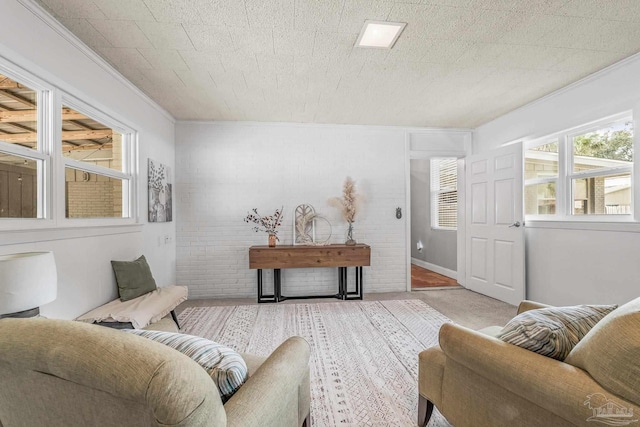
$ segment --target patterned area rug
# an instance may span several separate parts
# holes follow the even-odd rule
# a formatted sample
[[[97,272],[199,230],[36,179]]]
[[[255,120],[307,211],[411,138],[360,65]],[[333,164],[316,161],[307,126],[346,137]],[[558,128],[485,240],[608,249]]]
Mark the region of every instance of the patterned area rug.
[[[266,356],[288,337],[295,335],[303,336],[311,345],[311,419],[313,427],[355,426],[392,427],[417,426],[417,402],[418,352],[437,343],[439,327],[450,320],[420,300],[392,300],[387,301],[367,301],[306,304],[274,304],[186,308],[179,316],[183,332],[207,338],[243,352]],[[429,427],[451,427],[439,413],[434,413]]]

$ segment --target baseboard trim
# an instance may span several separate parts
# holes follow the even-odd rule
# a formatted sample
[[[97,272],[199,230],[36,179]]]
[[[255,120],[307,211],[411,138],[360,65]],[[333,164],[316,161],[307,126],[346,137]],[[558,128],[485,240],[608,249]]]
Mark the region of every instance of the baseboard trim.
[[[437,273],[455,280],[457,280],[457,272],[425,261],[417,259],[412,257],[411,259],[411,263],[423,268],[433,271]]]

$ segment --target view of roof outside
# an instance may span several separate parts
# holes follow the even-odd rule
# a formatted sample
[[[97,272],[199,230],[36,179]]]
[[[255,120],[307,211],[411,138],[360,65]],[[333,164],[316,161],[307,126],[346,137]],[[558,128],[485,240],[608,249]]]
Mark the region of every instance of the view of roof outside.
[[[37,92],[30,88],[5,76],[0,74],[0,141],[22,147],[29,150],[37,150],[38,136],[37,121],[38,105]],[[0,151],[0,218],[36,218],[38,209],[37,184],[37,171],[40,161],[35,159]]]
[[[61,147],[64,157],[86,163],[120,171],[122,170],[122,135],[109,127],[67,106],[63,106],[61,113]],[[122,180],[67,167],[65,171],[65,204],[67,217],[122,217]],[[0,75],[0,141],[34,151],[41,150],[38,146],[38,92],[7,76]],[[0,151],[0,217],[25,218],[36,218],[38,210],[37,170],[42,161],[13,153]]]

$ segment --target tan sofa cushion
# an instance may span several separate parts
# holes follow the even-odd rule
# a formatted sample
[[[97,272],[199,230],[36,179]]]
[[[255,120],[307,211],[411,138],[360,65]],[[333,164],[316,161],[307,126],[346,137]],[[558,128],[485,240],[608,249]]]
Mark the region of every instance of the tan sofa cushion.
[[[593,327],[569,354],[565,361],[567,363],[585,370],[601,385],[606,389],[640,406],[640,297],[613,311]]]
[[[499,326],[490,326],[477,330],[481,333],[488,336],[495,337],[502,331],[503,327]]]
[[[160,426],[227,426],[227,419],[218,393],[205,371],[189,358],[158,343],[108,328],[64,320],[44,319],[1,319],[0,327],[0,416],[6,426]]]
[[[157,322],[148,325],[141,329],[148,330],[169,332],[179,332],[179,329],[171,316],[167,315],[161,319]]]

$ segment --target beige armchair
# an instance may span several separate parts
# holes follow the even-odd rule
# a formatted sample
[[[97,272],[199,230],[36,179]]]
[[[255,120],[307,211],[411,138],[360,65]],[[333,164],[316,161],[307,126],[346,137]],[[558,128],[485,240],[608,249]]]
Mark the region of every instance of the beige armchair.
[[[434,406],[456,427],[517,427],[593,426],[595,421],[602,420],[608,410],[619,421],[630,421],[630,425],[640,425],[640,397],[624,398],[601,385],[587,371],[563,362],[549,358],[504,342],[493,337],[501,328],[493,327],[478,332],[453,324],[444,324],[440,330],[439,345],[421,352],[419,356],[419,405],[418,426],[425,427],[430,419]],[[634,320],[616,323],[617,336],[612,336],[610,327],[597,330],[604,319],[590,332],[601,334],[609,343],[592,351],[603,351],[602,360],[612,360],[606,369],[616,369],[627,380],[640,369],[640,357],[636,357],[640,338],[636,312],[640,312],[640,298],[614,311],[611,315],[621,310],[632,314]],[[518,313],[535,308],[547,307],[524,300],[520,305]],[[614,360],[619,353],[625,353],[623,362]],[[640,382],[632,383],[631,390]],[[640,387],[635,395],[640,396]]]
[[[297,427],[308,424],[310,394],[308,361],[310,352],[308,344],[300,337],[289,338],[266,359],[246,355],[251,376],[235,395],[223,405],[213,381],[199,365],[183,354],[156,342],[109,328],[69,321],[41,319],[2,319],[0,323],[0,427],[138,426],[174,426]]]

